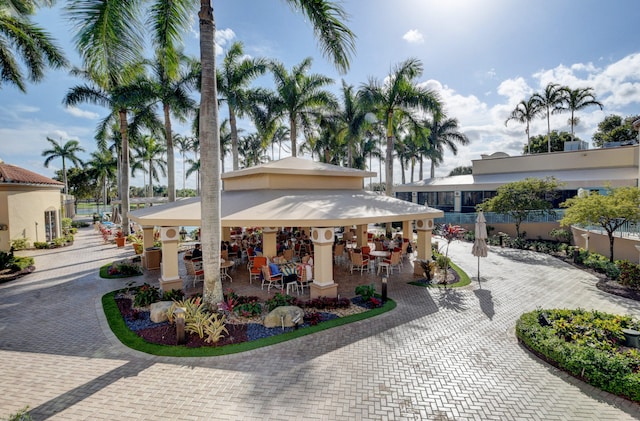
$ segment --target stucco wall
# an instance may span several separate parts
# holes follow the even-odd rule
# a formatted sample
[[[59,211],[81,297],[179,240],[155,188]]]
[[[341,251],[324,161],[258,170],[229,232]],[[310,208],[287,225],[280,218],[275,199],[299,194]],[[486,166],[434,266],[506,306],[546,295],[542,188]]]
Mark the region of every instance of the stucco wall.
[[[473,170],[474,175],[518,172],[529,171],[537,171],[573,170],[579,170],[599,168],[609,168],[638,167],[638,145],[634,146],[562,152],[537,154],[489,159],[472,160]]]
[[[526,232],[526,239],[533,240],[541,239],[544,240],[556,240],[548,234],[549,232],[560,227],[558,222],[549,222],[547,223],[522,223],[520,227],[521,233]],[[512,237],[516,236],[515,224],[511,223],[507,224],[505,223],[493,223],[487,225],[495,229],[488,233],[490,236],[497,235],[499,231],[505,233]],[[473,224],[468,225],[463,225],[464,228],[468,230],[474,230],[475,228]]]
[[[8,225],[8,231],[0,231],[0,250],[9,251],[11,239],[26,238],[32,246],[35,241],[46,241],[45,226],[45,210],[55,210],[56,216],[56,236],[60,236],[60,217],[61,197],[59,188],[51,189],[13,188],[8,190],[0,191],[0,209],[6,209],[6,213],[2,212],[0,216],[8,219],[0,221]]]
[[[582,248],[586,247],[586,240],[581,236],[588,233],[589,238],[588,243],[588,247],[589,251],[593,252],[609,257],[610,253],[609,239],[606,233],[603,235],[593,232],[589,232],[580,228],[572,227],[573,239],[574,244]],[[614,259],[619,260],[628,260],[635,263],[639,262],[640,253],[634,246],[640,245],[640,241],[636,239],[619,237],[617,235],[614,240]]]

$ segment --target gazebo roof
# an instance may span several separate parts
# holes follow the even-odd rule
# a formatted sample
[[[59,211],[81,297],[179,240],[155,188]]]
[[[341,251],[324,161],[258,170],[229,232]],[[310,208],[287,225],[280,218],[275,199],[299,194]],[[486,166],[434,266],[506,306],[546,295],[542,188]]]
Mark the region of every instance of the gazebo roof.
[[[227,227],[240,226],[337,226],[357,224],[379,223],[442,217],[444,212],[433,208],[365,191],[337,190],[307,191],[303,190],[247,190],[221,193],[222,225]],[[200,198],[196,197],[130,212],[130,219],[144,226],[201,226],[201,213]]]
[[[220,195],[222,225],[226,227],[245,226],[307,226],[324,227],[436,218],[443,216],[443,211],[362,190],[363,179],[375,175],[375,173],[296,158],[286,158],[258,166],[228,173],[222,175],[226,188],[230,181],[234,188],[227,188]],[[196,197],[134,211],[129,213],[130,219],[144,226],[201,226],[201,211],[200,198]],[[271,178],[274,174],[278,179]]]

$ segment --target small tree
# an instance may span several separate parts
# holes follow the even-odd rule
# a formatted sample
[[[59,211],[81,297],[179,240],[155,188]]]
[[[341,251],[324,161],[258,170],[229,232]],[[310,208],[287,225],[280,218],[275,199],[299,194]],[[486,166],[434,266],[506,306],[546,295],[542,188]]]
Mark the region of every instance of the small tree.
[[[497,195],[479,205],[478,208],[485,211],[508,215],[515,219],[516,233],[517,238],[521,238],[520,225],[532,211],[549,214],[553,213],[553,203],[559,183],[553,176],[545,179],[531,178],[527,178],[523,180],[506,184],[497,188]]]
[[[609,262],[614,262],[614,232],[627,222],[637,222],[640,218],[640,190],[635,187],[623,187],[608,190],[608,195],[602,195],[595,193],[583,197],[575,196],[560,205],[567,208],[564,216],[560,223],[564,226],[575,224],[598,225],[606,231],[609,238],[610,252]]]

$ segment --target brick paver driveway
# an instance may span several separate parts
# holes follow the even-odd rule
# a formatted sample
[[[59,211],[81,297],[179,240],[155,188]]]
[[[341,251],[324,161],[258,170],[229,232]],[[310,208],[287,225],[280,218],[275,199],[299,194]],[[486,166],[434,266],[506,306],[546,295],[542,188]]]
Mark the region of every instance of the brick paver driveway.
[[[521,313],[539,307],[591,308],[640,316],[640,304],[597,291],[593,277],[552,258],[540,254],[492,248],[489,256],[481,261],[482,283],[443,292],[390,281],[389,295],[398,301],[397,309],[382,316],[250,352],[220,357],[190,359],[162,358],[131,351],[120,344],[106,328],[99,300],[104,293],[122,286],[124,281],[99,279],[97,268],[126,252],[104,244],[91,229],[81,230],[73,247],[37,252],[37,271],[22,279],[0,285],[0,419],[28,404],[34,419],[86,420],[305,419],[389,419],[464,420],[468,419],[609,420],[639,419],[639,406],[599,391],[568,376],[530,355],[515,340],[514,323]],[[471,244],[453,243],[449,252],[460,266],[475,277],[477,260],[470,253]]]

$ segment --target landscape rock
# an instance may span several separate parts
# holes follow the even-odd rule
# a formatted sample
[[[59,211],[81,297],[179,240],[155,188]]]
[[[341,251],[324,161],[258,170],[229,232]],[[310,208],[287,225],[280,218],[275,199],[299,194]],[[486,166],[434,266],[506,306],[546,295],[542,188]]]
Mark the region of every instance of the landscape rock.
[[[304,316],[304,312],[300,307],[294,306],[282,306],[274,309],[264,318],[264,326],[268,328],[279,327],[292,327],[303,323]]]
[[[150,320],[156,323],[160,323],[168,320],[167,312],[171,307],[174,301],[162,301],[158,302],[150,304]]]

